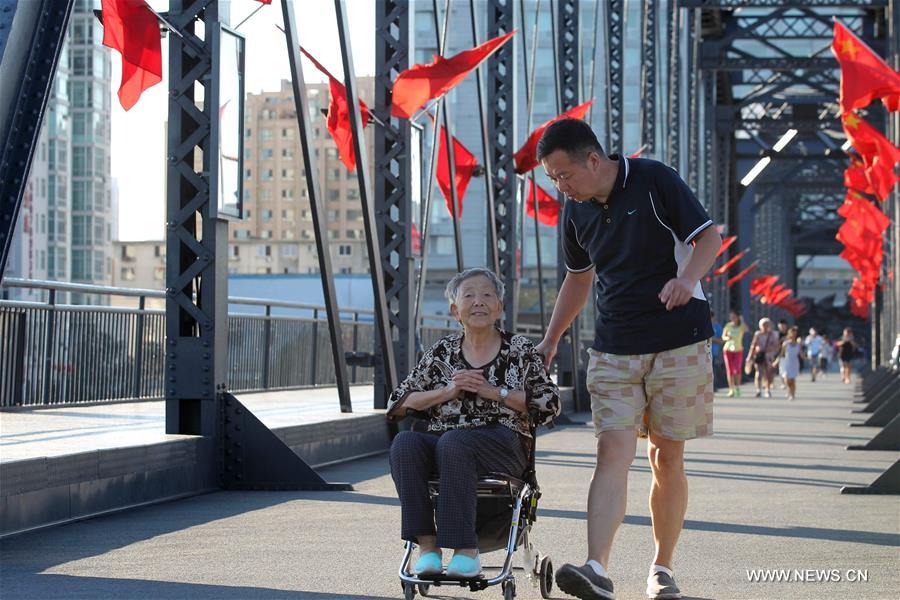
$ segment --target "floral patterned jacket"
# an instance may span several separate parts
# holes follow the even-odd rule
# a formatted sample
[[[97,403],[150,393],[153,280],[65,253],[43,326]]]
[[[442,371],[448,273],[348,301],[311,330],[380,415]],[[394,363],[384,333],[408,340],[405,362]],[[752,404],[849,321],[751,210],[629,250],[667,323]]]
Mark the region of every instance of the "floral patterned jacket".
[[[511,390],[525,390],[527,406],[537,412],[537,424],[548,424],[560,413],[558,388],[550,379],[544,367],[542,356],[536,351],[532,342],[523,336],[501,331],[502,343],[498,355],[482,369],[486,379],[492,386],[504,386]],[[529,417],[492,400],[483,399],[470,392],[463,392],[458,398],[427,409],[428,418],[427,431],[439,432],[460,428],[472,428],[495,424],[501,424],[529,438]],[[387,407],[389,412],[404,402],[410,393],[444,388],[457,371],[472,368],[464,358],[461,349],[463,333],[459,332],[444,337],[426,352],[415,368],[390,396]]]

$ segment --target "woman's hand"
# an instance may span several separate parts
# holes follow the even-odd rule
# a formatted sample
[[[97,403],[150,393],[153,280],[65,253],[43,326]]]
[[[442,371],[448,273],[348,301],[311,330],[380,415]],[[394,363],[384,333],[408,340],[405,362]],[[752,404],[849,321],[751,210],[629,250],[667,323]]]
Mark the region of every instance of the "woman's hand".
[[[487,382],[481,370],[477,369],[461,370],[455,374],[450,384],[456,389],[475,393],[480,397],[486,399],[495,400],[498,394],[498,389],[494,386]]]

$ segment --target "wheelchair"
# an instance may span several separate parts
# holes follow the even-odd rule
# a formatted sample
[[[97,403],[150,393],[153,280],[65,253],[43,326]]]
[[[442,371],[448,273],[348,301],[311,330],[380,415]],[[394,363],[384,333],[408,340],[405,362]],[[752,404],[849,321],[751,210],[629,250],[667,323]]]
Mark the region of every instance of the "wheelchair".
[[[478,537],[479,552],[483,554],[505,549],[502,567],[484,566],[481,574],[474,578],[458,578],[439,575],[419,577],[410,570],[415,542],[407,541],[399,570],[405,600],[412,600],[417,594],[427,596],[431,586],[451,586],[468,587],[473,593],[500,584],[504,600],[511,600],[516,597],[516,581],[513,570],[522,570],[533,586],[539,589],[543,598],[550,598],[554,579],[553,565],[550,557],[537,552],[529,538],[532,527],[537,518],[538,499],[542,496],[536,479],[535,466],[536,428],[532,417],[530,431],[532,435],[526,470],[521,478],[504,473],[491,473],[478,479],[477,490],[476,530]],[[433,505],[438,497],[439,479],[429,480],[429,492]],[[520,550],[522,566],[513,567],[515,551]],[[484,572],[496,570],[500,573],[488,578]],[[414,411],[408,411],[408,416],[417,416]]]

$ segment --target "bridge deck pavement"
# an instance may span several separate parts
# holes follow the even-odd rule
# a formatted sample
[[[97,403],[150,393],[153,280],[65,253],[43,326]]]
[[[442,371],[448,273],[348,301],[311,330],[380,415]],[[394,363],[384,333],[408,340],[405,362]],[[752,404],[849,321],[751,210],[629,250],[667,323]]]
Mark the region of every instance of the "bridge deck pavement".
[[[740,399],[717,398],[716,437],[690,442],[686,458],[692,496],[676,560],[676,575],[687,597],[706,599],[774,598],[896,598],[900,505],[896,496],[840,496],[843,484],[868,484],[896,459],[896,452],[847,452],[846,444],[866,442],[877,430],[848,427],[851,391],[832,378],[813,384],[802,374],[798,401],[748,398],[749,387]],[[9,538],[0,543],[0,596],[5,598],[275,598],[348,599],[401,597],[395,572],[400,555],[399,511],[384,455],[323,469],[328,479],[354,482],[353,493],[247,492],[214,493]],[[589,426],[575,424],[548,431],[539,440],[538,470],[544,495],[534,533],[537,548],[559,563],[585,559],[585,500],[594,462],[594,436]],[[630,473],[627,516],[616,537],[610,568],[620,599],[641,598],[653,543],[647,504],[649,470],[642,441]],[[848,569],[867,571],[868,582],[748,583],[747,569],[837,569],[843,580]],[[443,587],[442,597],[501,597],[497,587],[476,594]],[[541,597],[519,576],[519,598]],[[485,555],[487,564],[497,564],[496,555]]]

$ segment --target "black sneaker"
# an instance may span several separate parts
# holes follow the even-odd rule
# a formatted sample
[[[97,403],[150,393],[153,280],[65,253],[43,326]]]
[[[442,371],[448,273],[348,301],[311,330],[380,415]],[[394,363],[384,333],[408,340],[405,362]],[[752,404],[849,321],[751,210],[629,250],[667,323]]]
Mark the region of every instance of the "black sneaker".
[[[613,585],[609,578],[599,576],[590,565],[575,566],[570,564],[565,564],[556,571],[556,583],[561,590],[582,600],[614,600]]]
[[[648,586],[646,591],[648,598],[656,600],[671,599],[681,599],[682,595],[673,578],[665,572],[658,571],[651,574],[648,578]]]

